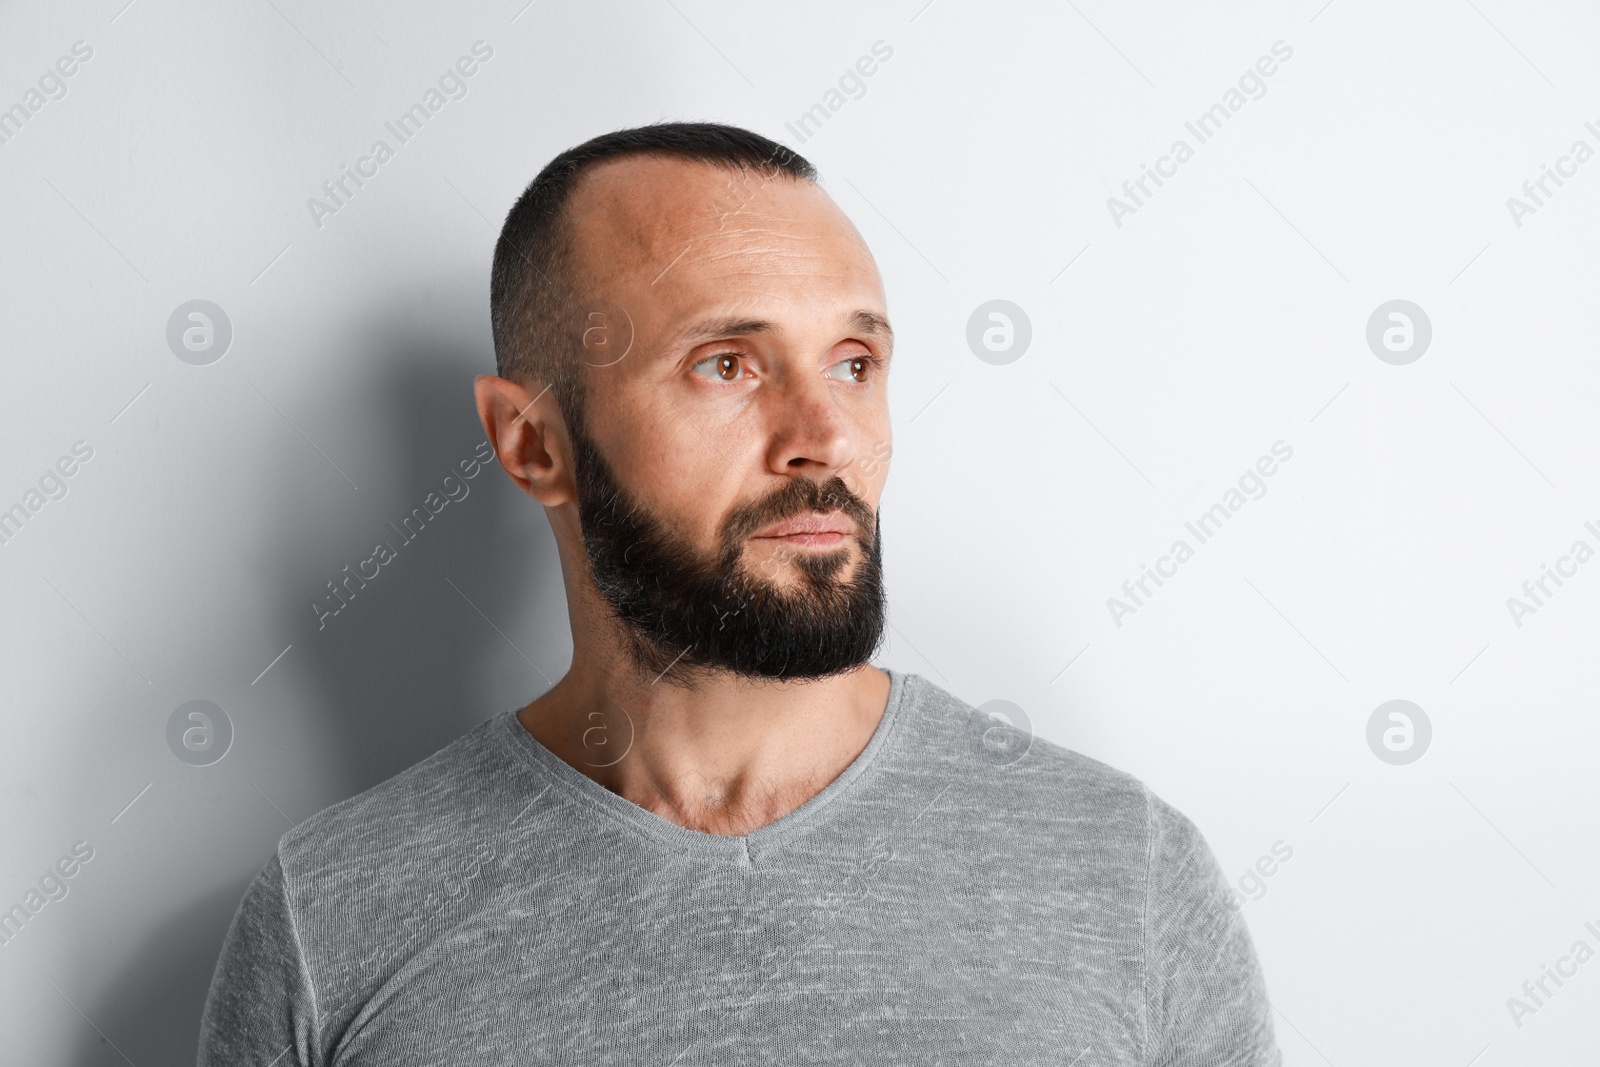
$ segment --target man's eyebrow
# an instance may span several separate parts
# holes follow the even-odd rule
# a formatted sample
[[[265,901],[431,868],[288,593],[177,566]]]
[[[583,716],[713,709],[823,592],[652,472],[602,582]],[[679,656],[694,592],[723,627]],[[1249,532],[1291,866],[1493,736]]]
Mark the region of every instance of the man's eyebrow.
[[[685,331],[682,336],[684,343],[695,344],[708,340],[747,334],[777,332],[777,326],[769,321],[733,317],[704,321],[696,324]]]
[[[691,345],[713,339],[760,333],[779,333],[779,328],[773,321],[730,317],[703,321],[687,329],[682,336],[682,341]],[[883,338],[892,343],[893,332],[886,318],[879,314],[868,310],[857,310],[849,317],[849,328],[854,331]]]
[[[894,334],[886,318],[874,312],[865,310],[857,310],[851,317],[850,323],[853,330],[867,334],[879,336],[892,343]]]

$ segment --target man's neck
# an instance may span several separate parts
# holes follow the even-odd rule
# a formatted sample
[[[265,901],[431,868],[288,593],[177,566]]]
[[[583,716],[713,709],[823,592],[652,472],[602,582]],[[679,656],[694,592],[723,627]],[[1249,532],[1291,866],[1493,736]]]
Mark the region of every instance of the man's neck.
[[[552,689],[519,711],[522,726],[558,757],[605,788],[675,824],[700,832],[740,836],[775,821],[811,799],[844,771],[869,743],[885,711],[890,685],[889,674],[869,664],[822,680],[778,683],[721,673],[697,678],[692,689],[655,680],[632,670],[575,655],[573,667]]]

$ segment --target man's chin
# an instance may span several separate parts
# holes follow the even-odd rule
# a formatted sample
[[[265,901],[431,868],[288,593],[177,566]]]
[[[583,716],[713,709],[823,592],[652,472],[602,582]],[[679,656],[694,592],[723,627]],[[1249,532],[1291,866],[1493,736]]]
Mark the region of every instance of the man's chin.
[[[859,569],[864,555],[854,538],[848,538],[833,547],[814,547],[783,544],[762,545],[759,541],[747,546],[741,567],[748,577],[776,588],[793,588],[822,579],[843,584],[851,581]]]

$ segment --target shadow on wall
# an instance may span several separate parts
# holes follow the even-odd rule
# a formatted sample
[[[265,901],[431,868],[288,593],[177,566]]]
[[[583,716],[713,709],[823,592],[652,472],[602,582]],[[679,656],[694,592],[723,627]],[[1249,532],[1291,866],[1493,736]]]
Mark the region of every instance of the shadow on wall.
[[[298,457],[278,460],[277,504],[262,511],[287,517],[271,531],[262,587],[277,597],[271,608],[309,701],[240,688],[232,696],[255,741],[226,756],[239,780],[301,782],[306,791],[274,800],[296,823],[330,802],[357,794],[423,759],[490,716],[539,696],[565,671],[571,649],[559,564],[543,511],[512,485],[492,458],[468,481],[458,467],[485,439],[472,404],[472,378],[493,368],[488,348],[461,339],[486,336],[480,286],[441,295],[433,288],[411,300],[413,329],[397,329],[391,316],[374,315],[363,346],[382,375],[357,396],[322,396],[316,403],[375,415],[363,454],[378,475],[342,511],[320,525],[292,521],[307,505],[294,495]],[[226,843],[188,845],[191,869],[162,872],[168,891],[159,919],[135,902],[127,910],[150,915],[153,932],[137,944],[99,1002],[82,1006],[106,1037],[86,1028],[71,1062],[77,1067],[194,1063],[203,1004],[226,932],[246,888],[289,823],[260,803],[263,814],[221,828],[215,811],[205,832]],[[380,539],[392,546],[397,555],[322,630],[308,601],[347,563],[355,570],[354,546]],[[459,493],[468,491],[433,514],[408,543],[394,528],[432,493]],[[77,964],[87,972],[106,966],[106,954],[83,951]],[[229,795],[257,802],[247,781]],[[203,884],[184,902],[181,888]],[[456,321],[475,325],[451,332]]]
[[[104,1067],[157,1064],[193,1065],[196,1059],[200,1016],[223,938],[253,873],[220,889],[213,889],[161,920],[135,947],[129,968],[112,980],[104,1004],[88,1011],[111,1041],[89,1030],[70,1061],[76,1067]]]
[[[444,337],[434,341],[396,335],[385,350],[395,354],[384,365],[392,395],[384,405],[396,467],[405,471],[405,483],[366,521],[366,541],[349,541],[350,556],[329,558],[325,545],[295,569],[299,590],[323,596],[322,604],[339,614],[325,618],[321,630],[305,595],[284,606],[305,634],[326,707],[338,713],[317,720],[348,796],[391,776],[460,736],[492,714],[542,694],[564,672],[570,647],[559,564],[541,507],[514,487],[494,460],[473,407],[471,385],[474,374],[492,369],[492,357]],[[356,544],[367,559],[380,539],[396,553],[388,563],[362,564],[373,577],[364,588],[348,576],[357,574]],[[528,629],[514,625],[532,613],[542,622],[559,617],[559,629],[541,625],[531,640],[515,635]],[[346,606],[326,588],[330,579],[355,592]],[[487,680],[484,671],[493,663],[509,665],[510,675]],[[461,461],[479,464],[476,478],[464,478]]]

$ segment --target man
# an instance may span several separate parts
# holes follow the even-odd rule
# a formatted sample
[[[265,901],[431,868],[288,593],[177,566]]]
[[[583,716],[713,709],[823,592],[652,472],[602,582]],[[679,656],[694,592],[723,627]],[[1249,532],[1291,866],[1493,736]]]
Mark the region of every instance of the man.
[[[878,511],[891,439],[885,380],[894,345],[880,278],[866,245],[799,156],[749,131],[709,124],[665,124],[601,136],[552,160],[511,210],[495,252],[490,302],[499,374],[476,379],[477,409],[503,469],[550,517],[561,559],[575,647],[570,671],[541,698],[493,717],[417,766],[291,829],[248,891],[228,936],[205,1009],[200,1064],[378,1065],[871,1063],[876,1064],[1279,1064],[1268,1002],[1252,943],[1211,852],[1195,825],[1128,775],[992,720],[919,676],[870,666],[885,624]]]

